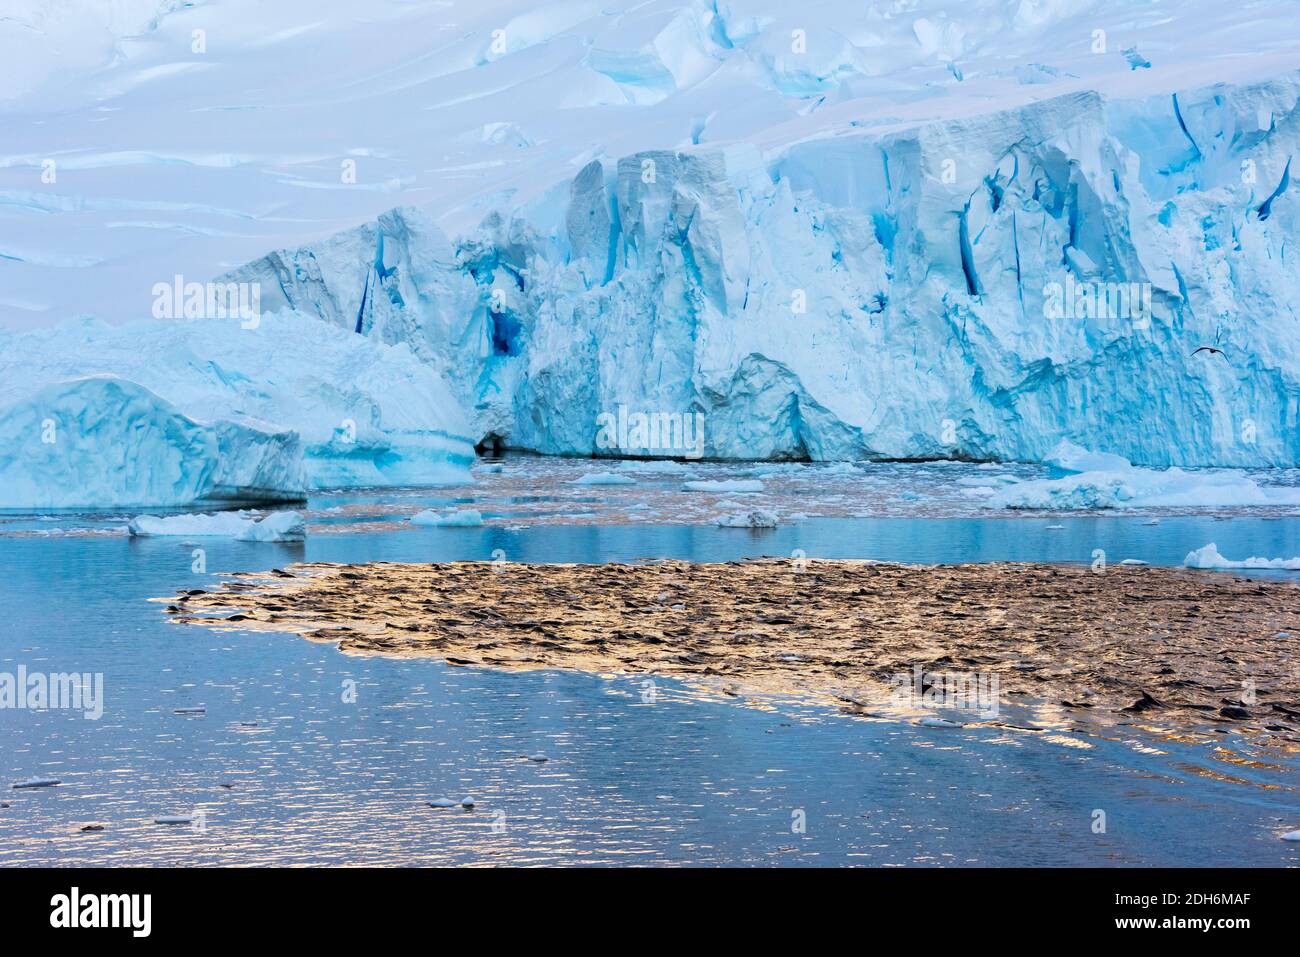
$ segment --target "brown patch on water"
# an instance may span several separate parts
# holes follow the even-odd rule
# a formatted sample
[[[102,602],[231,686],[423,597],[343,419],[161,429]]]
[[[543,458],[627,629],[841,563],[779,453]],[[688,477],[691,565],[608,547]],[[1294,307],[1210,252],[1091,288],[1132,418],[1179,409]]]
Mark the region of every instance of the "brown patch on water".
[[[1258,732],[1289,751],[1300,737],[1300,586],[1182,569],[1115,566],[1098,575],[1085,566],[999,563],[946,566],[911,566],[851,561],[761,561],[710,564],[670,561],[643,564],[568,565],[465,562],[433,564],[304,564],[266,575],[236,575],[218,591],[183,591],[167,608],[182,623],[290,632],[337,644],[344,652],[437,657],[454,665],[670,676],[704,685],[723,695],[810,695],[866,717],[890,706],[890,681],[920,665],[924,671],[996,676],[1002,703],[1035,705],[1049,728],[1117,722],[1165,729],[1170,736],[1228,728]]]

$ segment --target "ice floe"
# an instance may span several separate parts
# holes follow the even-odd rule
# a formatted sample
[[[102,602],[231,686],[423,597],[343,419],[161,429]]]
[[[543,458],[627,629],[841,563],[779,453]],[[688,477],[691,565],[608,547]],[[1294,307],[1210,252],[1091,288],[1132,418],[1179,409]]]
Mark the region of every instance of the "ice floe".
[[[1300,557],[1271,559],[1255,557],[1238,560],[1227,559],[1220,554],[1215,543],[1211,543],[1188,553],[1183,562],[1185,567],[1203,569],[1255,569],[1300,570]]]
[[[167,516],[142,515],[132,519],[128,526],[130,534],[135,537],[218,537],[247,542],[300,542],[306,539],[306,526],[302,515],[295,511],[277,511],[258,519],[251,511],[239,511]]]

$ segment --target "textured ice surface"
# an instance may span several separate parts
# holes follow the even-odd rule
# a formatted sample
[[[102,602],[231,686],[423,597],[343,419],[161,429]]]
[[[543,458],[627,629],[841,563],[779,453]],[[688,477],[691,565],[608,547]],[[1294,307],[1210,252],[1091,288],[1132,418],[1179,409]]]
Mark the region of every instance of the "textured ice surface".
[[[305,540],[306,532],[303,516],[297,511],[278,511],[259,518],[251,511],[180,515],[160,517],[148,515],[137,516],[128,526],[129,534],[136,537],[168,536],[233,538],[238,541],[263,542],[299,542]]]
[[[1088,510],[1139,507],[1183,507],[1300,506],[1300,488],[1263,486],[1247,473],[1235,470],[1188,471],[1177,467],[1161,470],[1135,467],[1122,458],[1111,455],[1099,455],[1075,448],[1065,453],[1061,450],[1053,457],[1059,462],[1064,460],[1079,468],[1101,466],[1105,469],[1082,471],[1059,478],[1016,481],[989,490],[987,502],[990,507],[1044,510]]]
[[[1283,559],[1285,558],[1269,559],[1252,557],[1241,560],[1231,560],[1220,555],[1215,544],[1211,543],[1189,553],[1184,561],[1186,567],[1205,569],[1259,569],[1300,570],[1300,558]]]
[[[1288,465],[1300,460],[1300,329],[1291,256],[1299,220],[1285,189],[1267,217],[1262,208],[1300,144],[1296,74],[1272,81],[1240,87],[1206,86],[1126,101],[1080,92],[997,113],[886,131],[840,130],[761,153],[752,147],[653,151],[590,165],[543,198],[490,212],[476,229],[450,239],[426,212],[404,208],[323,243],[277,252],[230,275],[271,289],[269,304],[316,312],[328,321],[448,359],[453,389],[474,416],[474,431],[514,447],[569,454],[635,454],[637,448],[609,449],[597,442],[599,419],[624,409],[703,416],[705,457],[839,459],[940,457],[1040,461],[1063,439],[1145,465]],[[1122,285],[1148,290],[1150,309],[1097,317],[1070,291],[1070,316],[1052,312],[1053,289],[1110,291]]]
[[[112,506],[173,506],[206,503],[298,500],[306,496],[301,443],[296,432],[225,419],[201,422],[185,414],[175,405],[139,384],[108,375],[57,381],[0,410],[0,508],[31,509]]]
[[[115,321],[147,314],[151,285],[178,272],[202,280],[244,261],[234,274],[260,282],[266,308],[292,307],[367,338],[402,344],[447,374],[474,441],[558,453],[636,453],[599,447],[597,418],[620,410],[705,418],[703,455],[722,458],[862,459],[932,457],[1041,461],[1062,438],[1148,466],[1291,465],[1300,460],[1293,159],[1300,150],[1296,66],[1300,35],[1290,3],[993,1],[805,4],[796,15],[776,0],[426,4],[377,0],[359,17],[353,0],[197,3],[18,0],[0,23],[0,97],[7,137],[0,160],[0,311],[11,324],[42,324],[85,312]],[[1051,315],[1051,286],[1137,284],[1150,292],[1150,316]],[[334,455],[313,481],[393,480],[378,460]]]
[[[405,345],[391,346],[329,326],[316,319],[288,314],[264,316],[256,328],[243,328],[236,320],[139,321],[116,326],[88,319],[20,334],[0,329],[0,408],[15,402],[32,403],[31,395],[48,383],[72,378],[88,367],[139,383],[191,416],[232,418],[272,432],[295,432],[302,440],[285,441],[286,454],[293,454],[309,488],[443,484],[467,481],[473,453],[468,425],[436,362],[420,362]],[[123,467],[167,473],[162,461],[107,452],[99,467],[106,471]],[[180,488],[164,498],[90,498],[77,504],[189,504]],[[223,456],[210,468],[236,470],[252,466]],[[227,446],[215,445],[211,449],[248,454],[233,436]],[[20,503],[0,486],[0,504],[31,504],[30,495]],[[293,490],[302,491],[304,478],[295,470]],[[102,418],[112,417],[110,409],[93,409]],[[15,454],[15,469],[26,459]],[[39,428],[30,437],[39,442]]]
[[[728,514],[719,517],[715,523],[720,527],[751,528],[764,529],[776,528],[780,523],[779,518],[776,513],[762,510],[753,510],[748,512],[742,511]]]
[[[462,509],[441,513],[431,509],[422,511],[411,517],[410,522],[417,525],[440,527],[475,527],[483,525],[483,521],[481,513],[473,509]]]
[[[707,456],[836,459],[948,456],[1040,461],[1062,438],[1145,465],[1291,465],[1300,459],[1293,162],[1300,36],[1290,3],[989,1],[803,5],[796,15],[776,0],[451,5],[375,0],[360,17],[352,0],[91,3],[14,0],[0,24],[0,96],[6,135],[0,162],[0,319],[36,325],[87,312],[115,321],[146,315],[152,284],[179,272],[199,281],[245,260],[237,274],[261,280],[267,307],[287,305],[444,365],[474,440],[557,453],[599,453],[596,417],[623,407],[648,413],[704,414]],[[1150,321],[1047,317],[1048,283],[1150,283]],[[324,480],[352,481],[355,461]]]

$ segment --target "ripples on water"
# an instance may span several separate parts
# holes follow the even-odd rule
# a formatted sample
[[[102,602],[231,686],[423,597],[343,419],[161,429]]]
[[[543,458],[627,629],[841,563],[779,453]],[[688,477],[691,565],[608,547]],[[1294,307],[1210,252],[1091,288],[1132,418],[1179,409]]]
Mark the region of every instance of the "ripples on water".
[[[642,678],[465,670],[435,662],[351,657],[294,637],[174,627],[148,598],[213,581],[190,571],[192,544],[180,540],[0,535],[0,670],[104,672],[107,711],[99,722],[69,712],[0,710],[0,768],[6,784],[36,775],[62,778],[56,789],[1,792],[0,864],[1086,864],[1298,864],[1300,850],[1276,837],[1300,824],[1295,758],[1257,754],[1238,735],[1222,735],[1218,747],[1159,739],[1136,730],[1113,741],[986,728],[937,729],[848,717],[815,707],[718,701],[662,679],[647,701]],[[941,561],[1013,558],[1086,561],[1097,546],[1113,555],[1170,564],[1212,539],[1224,554],[1300,555],[1300,522],[1183,516],[1146,527],[1135,517],[1051,519],[811,519],[767,533],[707,527],[570,525],[316,533],[304,548],[204,541],[210,571],[254,570],[295,561],[486,559],[499,547],[513,560],[592,561],[671,557],[717,560],[803,549],[809,556]],[[382,513],[395,501],[424,508],[447,492],[325,496],[309,504],[318,515],[343,504]],[[154,825],[153,817],[200,811],[207,830]],[[427,800],[475,797],[476,810],[434,810]],[[78,516],[40,524],[61,529],[96,525]],[[1095,809],[1107,811],[1107,833],[1092,833]],[[485,494],[513,498],[518,488],[490,486]],[[606,489],[586,488],[579,497],[603,501]],[[175,715],[174,709],[200,705],[204,716]],[[797,811],[806,817],[806,833],[791,832]],[[344,702],[345,682],[355,682],[356,703]],[[542,764],[519,757],[539,752],[550,758]]]

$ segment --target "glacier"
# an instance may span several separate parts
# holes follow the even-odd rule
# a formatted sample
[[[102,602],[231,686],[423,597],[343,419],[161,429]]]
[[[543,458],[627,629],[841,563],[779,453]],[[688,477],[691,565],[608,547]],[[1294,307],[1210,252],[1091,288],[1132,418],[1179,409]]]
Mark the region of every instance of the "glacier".
[[[390,346],[334,328],[312,317],[285,314],[262,317],[255,329],[234,322],[142,320],[115,326],[89,318],[21,333],[0,330],[0,507],[177,506],[215,501],[246,502],[304,499],[309,489],[468,483],[474,454],[467,423],[437,364],[419,361],[406,346]],[[62,441],[41,444],[41,423],[53,417]],[[206,432],[185,424],[186,416],[219,419]],[[87,366],[112,375],[112,379],[78,379]]]
[[[463,481],[473,446],[612,458],[1046,461],[1062,440],[1145,467],[1278,467],[1300,462],[1295,252],[1299,32],[1290,5],[1039,0],[828,2],[793,10],[775,0],[567,0],[540,6],[513,0],[468,9],[375,0],[361,18],[350,0],[120,0],[16,0],[0,25],[0,102],[7,138],[0,160],[0,324],[36,329],[0,338],[0,406],[90,371],[131,378],[191,415],[247,417],[300,433],[308,488]],[[176,273],[258,284],[268,333],[216,322],[144,323],[151,285]],[[627,410],[656,427],[626,448],[602,442],[601,420]],[[699,420],[705,435],[697,453],[686,427]],[[217,42],[195,49],[195,29]]]
[[[317,244],[276,251],[222,278],[260,284],[270,308],[292,309],[446,362],[451,385],[482,445],[568,455],[639,455],[644,450],[600,448],[597,421],[621,407],[705,417],[705,457],[833,460],[942,458],[1041,462],[1062,439],[1148,466],[1288,466],[1300,461],[1300,343],[1293,247],[1300,218],[1283,184],[1290,159],[1300,149],[1299,74],[1245,86],[1214,85],[1128,101],[1079,92],[1011,110],[884,132],[839,131],[761,153],[754,147],[640,152],[608,164],[597,159],[537,200],[493,210],[468,234],[450,239],[425,210],[402,208]],[[1150,304],[1117,316],[1077,298],[1056,316],[1052,290],[1143,288]],[[1193,352],[1207,343],[1224,354]]]

